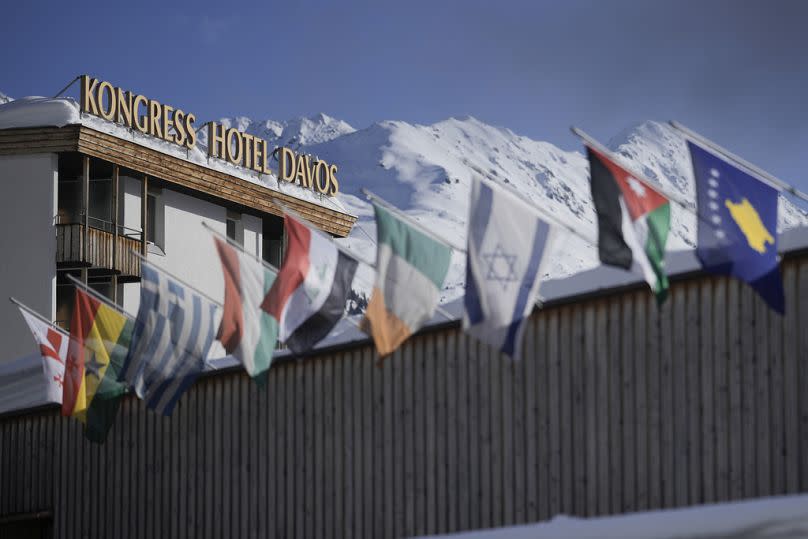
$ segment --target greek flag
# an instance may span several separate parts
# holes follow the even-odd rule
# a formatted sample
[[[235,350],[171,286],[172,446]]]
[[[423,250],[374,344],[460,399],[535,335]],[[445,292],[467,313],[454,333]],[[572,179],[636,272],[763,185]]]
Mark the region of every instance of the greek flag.
[[[534,209],[506,191],[475,179],[472,190],[469,224],[467,266],[463,324],[464,330],[478,339],[498,348],[503,353],[515,359],[519,359],[525,319],[531,312],[538,298],[539,278],[542,262],[554,235],[554,229],[538,217]]]
[[[140,305],[132,337],[132,343],[121,373],[121,381],[127,382],[141,399],[146,400],[148,407],[165,415],[170,415],[178,399],[193,383],[204,367],[206,357],[215,335],[214,317],[217,306],[174,280],[147,262],[142,260],[142,273]]]

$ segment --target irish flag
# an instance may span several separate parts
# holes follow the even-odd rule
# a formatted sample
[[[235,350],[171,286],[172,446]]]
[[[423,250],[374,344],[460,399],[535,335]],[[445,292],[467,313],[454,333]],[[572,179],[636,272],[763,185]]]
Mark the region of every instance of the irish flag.
[[[451,255],[450,248],[412,227],[381,206],[374,204],[377,228],[377,278],[366,311],[364,325],[372,336],[381,357],[388,355],[432,317],[438,304],[440,291],[448,271]]]
[[[236,249],[218,238],[214,238],[223,269],[225,284],[224,310],[217,337],[227,352],[240,361],[249,375],[255,379],[269,369],[278,336],[278,323],[276,318],[261,309],[261,305],[275,280],[275,274],[241,249]]]
[[[670,226],[670,205],[668,199],[650,187],[647,182],[642,182],[602,153],[587,146],[591,180],[591,191],[597,214],[599,231],[598,244],[599,256],[602,263],[641,272],[656,296],[659,304],[665,301],[668,291],[668,281],[664,266],[665,248]]]
[[[117,414],[121,396],[125,393],[126,387],[117,381],[117,377],[129,349],[134,321],[113,308],[77,288],[73,313],[71,320],[70,337],[66,366],[66,378],[63,395],[62,415],[75,416],[85,424],[85,436],[91,441],[99,443],[104,442]]]
[[[304,353],[325,337],[342,317],[358,262],[339,251],[333,241],[314,231],[293,217],[285,215],[285,224],[288,240],[287,251],[281,268],[273,285],[260,307],[279,322],[279,338],[295,353]]]

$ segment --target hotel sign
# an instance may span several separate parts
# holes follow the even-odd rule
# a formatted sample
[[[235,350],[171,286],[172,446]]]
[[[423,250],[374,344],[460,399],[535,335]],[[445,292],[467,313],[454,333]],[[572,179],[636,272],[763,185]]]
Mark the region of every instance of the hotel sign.
[[[83,75],[81,79],[81,111],[190,149],[194,148],[197,142],[196,115],[112,85],[111,83]],[[267,141],[259,137],[213,122],[208,122],[208,155],[251,170],[266,174],[273,173],[267,165],[271,157],[276,152],[279,164],[278,180],[297,184],[329,196],[334,196],[338,193],[337,166],[317,160],[284,147],[277,148],[270,154]]]

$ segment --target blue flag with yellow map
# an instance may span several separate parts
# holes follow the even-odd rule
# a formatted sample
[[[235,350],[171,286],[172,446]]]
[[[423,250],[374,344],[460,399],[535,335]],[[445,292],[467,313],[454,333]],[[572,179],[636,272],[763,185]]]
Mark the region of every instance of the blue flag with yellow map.
[[[704,269],[710,273],[732,275],[746,282],[777,312],[784,314],[784,296],[777,255],[777,221],[778,191],[689,140],[688,142],[696,183],[698,211],[698,236],[697,255]]]

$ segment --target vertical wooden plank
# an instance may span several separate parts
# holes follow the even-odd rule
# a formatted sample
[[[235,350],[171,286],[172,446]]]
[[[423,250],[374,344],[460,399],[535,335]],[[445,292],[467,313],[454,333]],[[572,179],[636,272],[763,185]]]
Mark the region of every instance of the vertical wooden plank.
[[[436,467],[435,400],[435,373],[439,359],[435,356],[436,344],[436,335],[421,336],[418,340],[419,346],[419,355],[418,370],[420,378],[420,398],[416,394],[416,401],[422,402],[416,421],[421,423],[423,457],[419,475],[423,476],[419,507],[422,515],[420,525],[416,527],[423,533],[436,533],[436,488],[435,481],[437,471]]]
[[[382,365],[377,363],[377,355],[372,347],[368,347],[365,352],[365,361],[372,377],[373,404],[372,409],[372,436],[373,442],[372,455],[373,469],[372,473],[373,487],[372,499],[373,503],[373,523],[372,532],[375,537],[385,537],[385,516],[384,512],[385,492],[385,467],[384,422],[385,400]]]
[[[454,455],[457,463],[456,474],[456,480],[458,499],[458,513],[456,530],[465,530],[471,527],[469,514],[473,491],[471,484],[471,463],[470,459],[471,449],[470,432],[472,428],[471,423],[471,406],[469,401],[470,395],[475,394],[470,389],[470,373],[476,366],[472,363],[474,359],[470,352],[469,339],[467,334],[461,332],[457,333],[457,350],[455,358],[456,402],[457,414],[456,443]]]
[[[400,484],[397,473],[400,468],[401,459],[396,460],[395,455],[396,448],[395,431],[393,424],[396,413],[396,404],[395,397],[397,386],[393,377],[394,361],[395,356],[387,358],[381,366],[383,382],[384,409],[383,418],[384,440],[384,526],[384,538],[391,539],[395,535],[397,511],[396,494],[396,487]]]
[[[758,464],[755,451],[757,433],[755,419],[756,400],[755,389],[756,368],[755,339],[755,321],[754,312],[755,304],[752,289],[746,285],[741,285],[740,290],[741,307],[739,311],[740,315],[742,382],[742,413],[741,417],[743,432],[743,480],[745,497],[753,497],[759,494],[755,469]]]
[[[797,265],[794,261],[784,264],[783,273],[783,281],[786,300],[786,314],[783,321],[783,349],[784,371],[783,399],[784,403],[785,455],[784,461],[785,471],[785,492],[791,494],[799,491],[800,454],[799,449],[799,404],[798,365],[799,359],[797,343],[801,329],[798,324],[799,302],[797,291]]]
[[[716,487],[715,491],[716,501],[721,502],[729,500],[730,484],[730,464],[728,430],[730,414],[729,373],[730,364],[728,352],[728,325],[730,313],[727,308],[727,279],[722,277],[715,279],[713,287],[713,314],[714,374],[715,429],[714,434],[715,443]]]
[[[768,433],[770,440],[769,451],[771,466],[770,493],[774,495],[785,494],[785,473],[784,462],[786,454],[785,443],[784,416],[784,391],[785,387],[783,349],[783,316],[772,310],[768,310],[768,318],[769,322],[767,334],[769,344],[767,352],[768,361],[769,383],[768,391],[770,398],[770,427]]]
[[[700,363],[701,414],[702,420],[700,437],[702,445],[702,451],[701,455],[702,467],[701,479],[703,484],[702,497],[703,503],[713,503],[716,499],[715,425],[714,406],[714,399],[719,396],[714,380],[715,364],[721,360],[716,354],[716,348],[713,343],[716,338],[714,325],[716,318],[722,318],[718,312],[714,318],[713,313],[713,287],[710,279],[702,279],[700,286],[700,320],[699,327],[701,332],[699,345]]]
[[[457,347],[458,341],[462,336],[457,332],[447,332],[445,338],[445,377],[443,386],[445,393],[443,421],[438,425],[438,430],[443,429],[446,434],[443,459],[445,468],[444,485],[443,492],[447,499],[446,518],[439,530],[442,534],[459,529],[459,506],[461,495],[459,490],[460,462],[460,452],[458,443],[465,431],[459,410],[457,400],[459,392]]]
[[[306,482],[308,471],[307,435],[311,423],[310,410],[310,386],[311,381],[307,374],[310,359],[304,357],[293,363],[293,367],[295,389],[293,398],[294,402],[294,416],[296,420],[294,427],[295,432],[294,479],[295,483],[294,524],[295,537],[299,539],[305,537],[306,529],[307,489],[310,484]]]
[[[530,468],[533,464],[527,458],[527,445],[526,434],[530,420],[526,408],[526,395],[527,365],[535,361],[534,356],[535,352],[534,347],[536,335],[536,318],[535,313],[527,318],[524,337],[523,356],[518,362],[512,364],[509,375],[513,397],[507,392],[503,391],[503,398],[506,403],[511,402],[512,426],[512,459],[508,468],[509,477],[512,477],[512,495],[513,499],[508,510],[511,514],[510,521],[517,525],[526,522],[527,507],[526,476],[531,473]]]
[[[647,417],[648,437],[647,485],[648,491],[648,508],[653,509],[663,508],[663,484],[661,475],[662,463],[662,455],[661,444],[662,440],[661,423],[661,400],[662,388],[660,383],[661,349],[662,336],[660,334],[660,308],[654,295],[650,294],[646,296],[646,307],[647,323],[646,327],[647,339],[647,385],[648,413]]]
[[[501,355],[497,364],[500,375],[500,382],[497,407],[500,411],[500,420],[499,449],[501,465],[497,473],[499,476],[498,485],[501,495],[500,521],[503,525],[514,523],[514,494],[515,478],[513,472],[516,448],[514,442],[515,435],[513,407],[517,398],[515,393],[514,372],[517,365],[524,361],[524,356],[515,361]]]
[[[621,343],[621,378],[622,408],[623,468],[623,511],[633,511],[637,509],[636,498],[636,442],[635,427],[636,407],[634,381],[634,338],[633,340],[635,322],[633,308],[633,298],[624,295],[621,302],[621,317],[623,336]]]
[[[805,491],[808,487],[808,461],[805,457],[808,452],[808,366],[805,360],[808,355],[808,331],[804,331],[808,324],[808,263],[800,260],[799,264],[798,289],[798,327],[802,328],[799,335],[799,348],[797,356],[801,360],[798,368],[799,390],[799,454],[803,456],[800,460],[799,481],[798,491]]]
[[[343,377],[346,371],[346,363],[345,353],[340,353],[333,359],[333,412],[334,416],[333,467],[334,482],[333,503],[333,517],[332,524],[334,537],[343,537],[344,525],[345,483],[343,454],[345,445],[344,402],[345,398]],[[392,394],[388,394],[392,399]]]
[[[321,487],[322,491],[319,496],[320,505],[318,507],[318,511],[322,520],[323,538],[328,539],[332,538],[336,529],[334,522],[334,511],[337,485],[335,481],[336,476],[334,458],[337,448],[334,443],[335,434],[334,429],[335,420],[334,413],[334,366],[337,359],[336,354],[323,358],[322,403],[322,411],[321,430],[323,434],[323,441],[319,450],[320,458],[317,464],[321,471]],[[380,453],[383,448],[379,448]]]
[[[585,410],[585,464],[584,485],[586,500],[586,516],[598,515],[598,454],[606,448],[598,442],[598,429],[597,418],[599,403],[597,336],[596,322],[597,304],[591,304],[584,307],[583,330],[583,365],[585,380],[584,402]]]
[[[315,492],[321,490],[322,485],[318,485],[315,471],[316,451],[316,442],[315,438],[318,419],[318,409],[319,399],[318,390],[321,391],[320,368],[319,369],[320,359],[315,357],[306,357],[297,368],[303,371],[304,402],[303,407],[304,424],[303,475],[303,487],[304,492],[302,514],[303,537],[310,537],[318,535],[315,528],[316,521]],[[316,484],[318,488],[312,488]]]
[[[539,430],[540,422],[538,398],[540,386],[537,382],[537,372],[539,363],[544,359],[541,344],[544,337],[541,330],[543,317],[541,312],[531,317],[527,334],[526,351],[523,369],[521,375],[521,380],[517,380],[522,392],[524,405],[523,409],[524,449],[524,465],[516,470],[516,476],[524,475],[521,488],[525,501],[518,506],[523,507],[524,515],[522,522],[533,522],[539,520],[539,483],[546,480],[540,469],[539,457]]]
[[[560,458],[561,466],[561,503],[560,510],[566,514],[573,514],[574,509],[573,500],[573,493],[575,486],[573,464],[573,428],[572,405],[573,401],[572,384],[572,357],[571,344],[573,337],[571,317],[571,309],[567,307],[560,309],[559,318],[559,388],[560,392],[559,399],[561,454]]]
[[[435,346],[431,355],[427,360],[434,375],[433,387],[434,401],[433,409],[434,453],[432,457],[433,467],[435,471],[434,489],[428,509],[431,515],[430,519],[432,526],[429,533],[441,533],[448,530],[448,522],[453,495],[447,488],[447,473],[449,466],[447,454],[448,438],[448,429],[453,427],[448,425],[447,420],[448,407],[447,402],[447,386],[446,382],[448,366],[450,359],[448,355],[448,332],[442,332],[433,336]]]
[[[609,431],[609,453],[610,457],[609,470],[609,481],[611,485],[610,499],[611,503],[610,513],[618,513],[623,510],[622,467],[623,460],[622,455],[623,441],[621,424],[622,420],[622,390],[621,386],[622,356],[622,330],[620,302],[617,298],[609,300],[608,313],[608,369]]]
[[[609,314],[607,301],[600,301],[596,303],[595,324],[595,340],[596,346],[593,361],[595,367],[597,390],[593,405],[596,407],[597,443],[595,450],[597,457],[597,496],[598,500],[597,515],[604,515],[610,513],[610,459],[611,445],[609,436],[610,406],[609,390],[610,384],[610,368]]]
[[[570,347],[570,377],[571,391],[567,398],[571,400],[572,444],[572,485],[573,493],[572,500],[573,514],[584,517],[587,513],[586,504],[587,495],[586,440],[585,436],[587,424],[584,396],[586,389],[584,346],[584,307],[578,304],[571,311],[570,320],[571,324],[570,331],[571,338]]]
[[[547,487],[548,512],[545,518],[551,518],[561,512],[561,437],[561,430],[568,428],[561,423],[560,388],[560,368],[561,356],[559,348],[560,344],[559,315],[558,309],[553,309],[547,313],[547,387],[548,403],[547,407],[549,451],[549,479]]]
[[[503,362],[509,360],[492,347],[489,347],[489,353],[488,357],[489,367],[488,387],[489,393],[488,420],[488,440],[490,451],[489,486],[490,495],[488,498],[490,510],[490,526],[498,526],[502,524],[503,510],[503,497],[502,464],[503,460],[502,445],[502,413],[501,384],[503,373]]]
[[[480,473],[482,469],[480,435],[480,384],[482,367],[484,362],[481,351],[486,346],[466,334],[464,338],[468,353],[468,360],[467,364],[468,376],[465,405],[468,411],[468,434],[467,445],[469,452],[466,471],[469,483],[468,527],[472,529],[480,528],[482,524],[481,511],[481,502],[482,498]]]
[[[741,309],[739,283],[733,279],[725,278],[727,290],[726,308],[727,316],[727,376],[729,416],[727,434],[729,473],[728,498],[733,500],[743,498],[744,490],[743,477],[744,471],[743,448],[742,371],[743,373],[740,317]]]
[[[685,506],[688,502],[688,467],[688,429],[687,397],[686,372],[687,365],[686,358],[687,352],[685,348],[686,338],[686,302],[687,288],[683,285],[672,287],[673,313],[673,336],[672,345],[673,349],[672,362],[674,401],[673,409],[674,425],[674,480],[675,506]]]
[[[424,339],[413,339],[411,348],[413,356],[410,366],[413,373],[412,417],[414,433],[414,532],[417,536],[426,533],[426,458],[425,403],[426,395],[424,369]]]
[[[405,523],[407,514],[406,507],[406,468],[405,445],[407,437],[405,426],[405,395],[406,389],[404,369],[404,353],[403,348],[409,346],[407,342],[394,352],[389,360],[391,371],[391,384],[393,388],[393,400],[392,413],[394,429],[393,434],[394,492],[392,508],[394,517],[393,537],[403,536],[406,532]]]
[[[703,489],[702,462],[702,446],[700,378],[699,350],[700,334],[700,302],[698,284],[691,281],[687,286],[686,314],[687,318],[686,342],[686,370],[688,433],[688,499],[690,504],[697,504],[701,502]]]
[[[404,486],[405,517],[404,526],[404,535],[414,535],[416,514],[415,509],[415,447],[414,410],[413,401],[415,397],[414,393],[417,387],[414,382],[415,362],[413,349],[415,344],[411,341],[403,344],[403,356],[401,364],[403,382],[402,395],[403,399],[402,418],[405,427],[402,435],[404,442],[404,459],[405,463]]]
[[[647,510],[649,506],[648,479],[648,447],[649,425],[647,365],[648,360],[647,347],[648,343],[646,301],[648,293],[644,290],[633,294],[633,315],[634,319],[633,350],[633,356],[634,378],[631,385],[635,406],[634,428],[635,444],[635,484],[636,510]]]
[[[370,348],[366,346],[358,351],[362,376],[361,381],[362,405],[360,409],[362,421],[362,482],[363,529],[365,536],[375,536],[373,529],[373,436],[372,417],[374,412],[372,384],[372,358]]]
[[[769,442],[772,435],[770,428],[771,424],[770,420],[771,406],[769,393],[770,375],[770,343],[768,321],[769,307],[755,294],[755,349],[756,353],[755,362],[757,370],[755,383],[756,401],[755,413],[757,430],[755,442],[756,446],[757,496],[766,496],[771,494],[771,464]]]
[[[478,342],[479,361],[478,396],[478,442],[480,449],[478,465],[480,477],[479,490],[479,504],[478,509],[480,517],[479,527],[489,527],[493,525],[491,496],[492,497],[491,477],[492,461],[490,416],[491,402],[491,389],[492,367],[494,353],[489,346]]]

